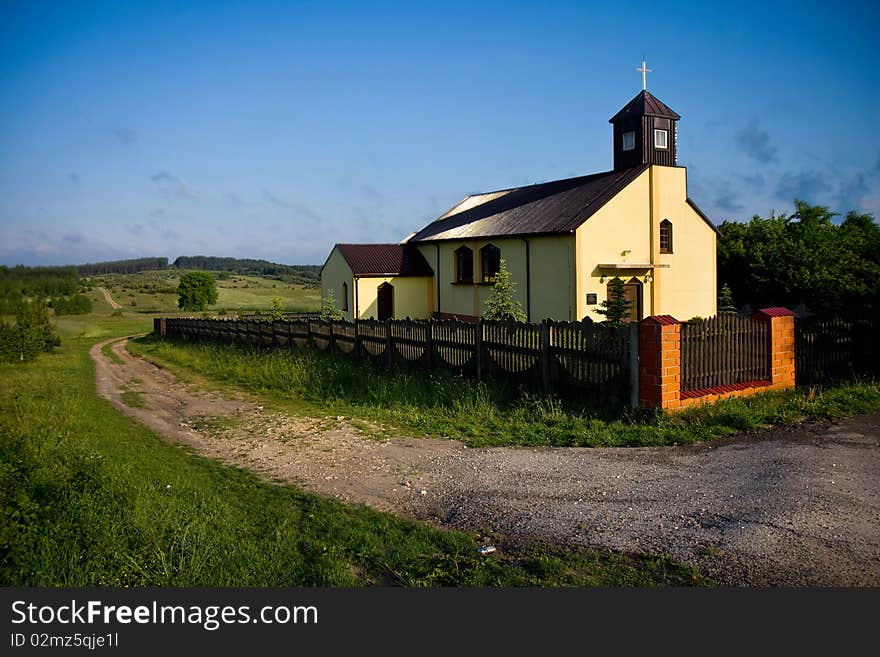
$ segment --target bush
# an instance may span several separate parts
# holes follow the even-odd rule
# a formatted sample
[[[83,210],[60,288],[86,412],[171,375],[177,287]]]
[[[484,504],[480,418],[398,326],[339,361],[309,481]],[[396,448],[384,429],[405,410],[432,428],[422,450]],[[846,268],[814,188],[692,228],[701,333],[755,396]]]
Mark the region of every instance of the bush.
[[[23,302],[16,314],[16,320],[14,324],[0,321],[0,361],[6,362],[25,361],[34,360],[41,352],[49,352],[56,346],[60,346],[60,339],[50,321],[47,307],[44,303],[36,302]]]
[[[53,297],[49,305],[54,309],[56,315],[73,315],[84,314],[92,312],[93,308],[91,300],[86,296],[82,294],[77,294],[67,297]]]
[[[178,305],[180,309],[187,311],[205,311],[207,307],[217,302],[218,294],[214,276],[208,272],[192,271],[182,275],[177,289],[179,296]]]

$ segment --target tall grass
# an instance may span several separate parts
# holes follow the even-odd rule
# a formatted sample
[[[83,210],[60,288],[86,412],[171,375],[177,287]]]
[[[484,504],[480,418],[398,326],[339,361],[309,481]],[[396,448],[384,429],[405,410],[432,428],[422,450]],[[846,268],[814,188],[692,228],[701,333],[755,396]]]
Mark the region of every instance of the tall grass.
[[[198,457],[165,442],[94,394],[94,369],[87,352],[97,337],[141,327],[144,322],[91,316],[63,325],[64,343],[57,353],[44,355],[32,363],[0,365],[0,585],[49,586],[349,586],[375,584],[430,585],[636,585],[705,583],[698,575],[663,558],[635,558],[607,552],[582,551],[571,553],[538,548],[515,555],[477,556],[475,539],[469,534],[441,530],[365,508],[347,506],[289,488],[266,483],[251,474]]]
[[[500,384],[482,384],[445,374],[420,371],[390,373],[362,361],[306,350],[273,350],[161,339],[152,336],[130,343],[130,349],[166,366],[175,367],[179,373],[194,372],[215,382],[224,383],[258,392],[295,412],[326,415],[348,415],[381,422],[416,434],[451,436],[473,445],[641,446],[690,443],[781,423],[836,418],[849,414],[880,411],[880,392],[875,382],[859,382],[825,390],[791,390],[727,400],[674,415],[627,409],[598,408],[537,396],[519,395]]]

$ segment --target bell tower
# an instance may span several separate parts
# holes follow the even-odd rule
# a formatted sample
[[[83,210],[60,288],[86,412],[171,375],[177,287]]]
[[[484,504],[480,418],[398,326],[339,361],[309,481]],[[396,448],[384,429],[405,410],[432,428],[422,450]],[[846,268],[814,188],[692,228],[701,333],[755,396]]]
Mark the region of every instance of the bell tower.
[[[651,71],[643,60],[641,69],[635,69],[642,73],[643,90],[630,101],[608,121],[613,124],[614,146],[614,170],[618,171],[644,164],[653,164],[667,166],[676,166],[676,123],[681,117],[661,101],[646,90],[646,73]]]

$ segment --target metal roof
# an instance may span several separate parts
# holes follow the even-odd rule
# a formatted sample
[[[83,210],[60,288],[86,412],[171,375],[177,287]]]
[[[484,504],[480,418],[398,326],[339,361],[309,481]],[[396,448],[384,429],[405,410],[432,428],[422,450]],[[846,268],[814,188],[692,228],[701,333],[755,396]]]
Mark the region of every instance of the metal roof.
[[[406,244],[336,244],[335,247],[343,257],[355,276],[433,276],[433,271],[416,247]]]
[[[409,243],[462,239],[562,233],[572,232],[627,185],[647,169],[647,164],[625,170],[607,172],[470,196],[410,238]]]
[[[669,118],[675,120],[682,118],[661,101],[645,90],[643,90],[630,101],[616,114],[608,121],[612,123],[622,119],[633,118],[644,116],[655,116]]]

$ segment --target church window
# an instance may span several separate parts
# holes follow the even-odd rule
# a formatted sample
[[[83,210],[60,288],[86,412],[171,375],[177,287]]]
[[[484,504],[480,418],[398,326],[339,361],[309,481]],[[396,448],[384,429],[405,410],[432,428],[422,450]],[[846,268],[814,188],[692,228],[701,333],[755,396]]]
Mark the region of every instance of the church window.
[[[625,151],[634,150],[635,146],[635,131],[630,131],[623,133],[622,138],[622,149]]]
[[[664,149],[668,148],[668,130],[656,129],[654,131],[654,144],[655,148],[660,149]]]
[[[673,253],[673,241],[672,224],[667,218],[660,222],[660,253],[670,254]]]
[[[473,283],[473,251],[464,245],[455,251],[456,277],[456,283]]]
[[[342,285],[342,295],[341,310],[346,311],[348,310],[348,287],[347,283],[343,282]]]
[[[500,270],[501,251],[496,245],[489,244],[480,249],[482,268],[481,266],[482,283],[494,283]]]

